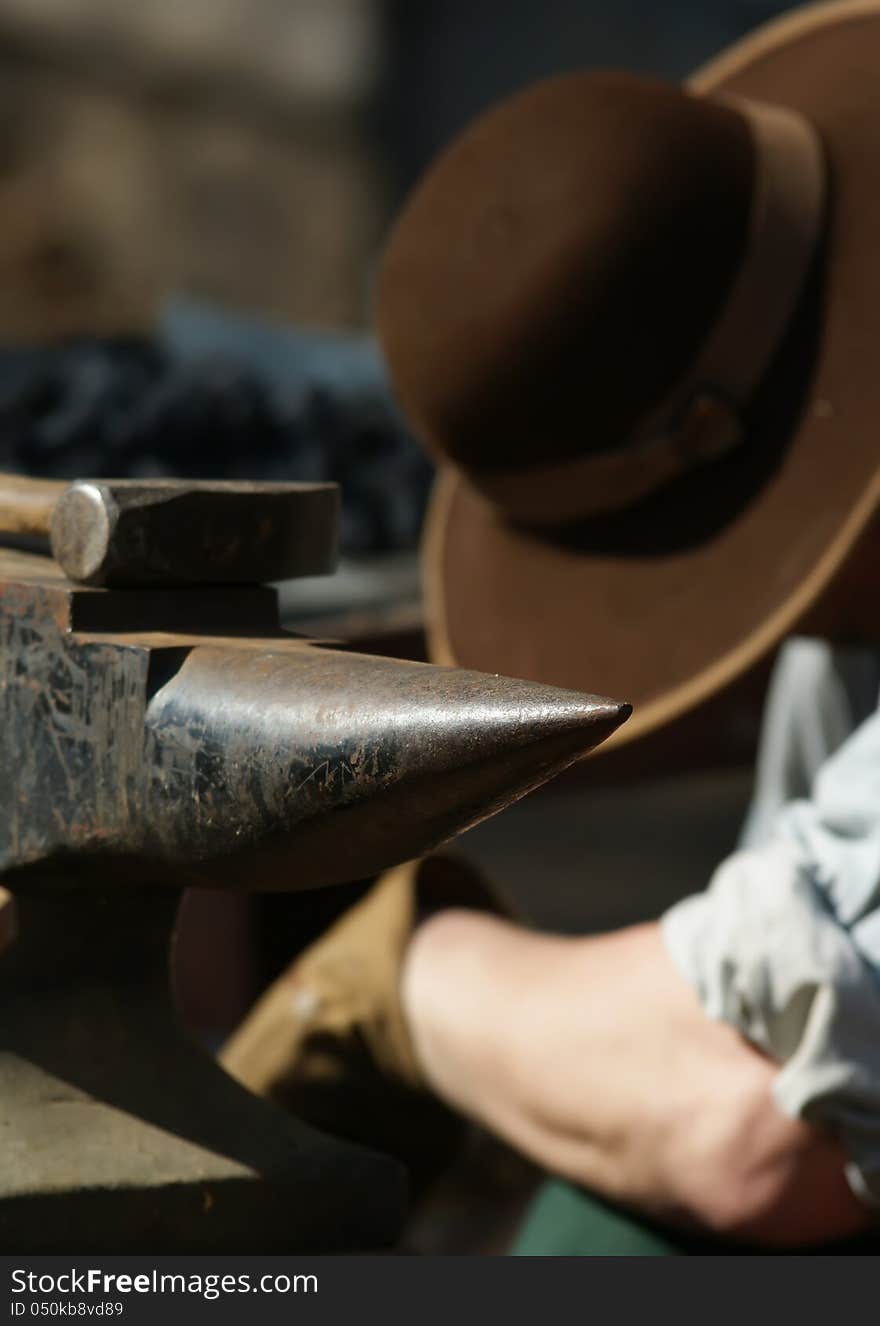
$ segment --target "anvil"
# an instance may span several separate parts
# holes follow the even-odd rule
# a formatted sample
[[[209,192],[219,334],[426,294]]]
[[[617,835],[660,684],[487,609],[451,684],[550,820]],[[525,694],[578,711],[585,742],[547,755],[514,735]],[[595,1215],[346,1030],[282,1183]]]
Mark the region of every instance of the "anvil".
[[[391,1160],[320,1135],[243,1090],[180,1032],[167,979],[168,944],[181,887],[191,884],[250,890],[304,889],[365,876],[435,846],[552,777],[613,731],[629,710],[612,701],[494,677],[363,655],[292,636],[279,627],[274,591],[259,586],[116,590],[75,587],[47,558],[0,551],[0,873],[15,900],[19,934],[0,959],[0,1241],[6,1251],[267,1251],[380,1247],[395,1236],[403,1208],[402,1178]]]

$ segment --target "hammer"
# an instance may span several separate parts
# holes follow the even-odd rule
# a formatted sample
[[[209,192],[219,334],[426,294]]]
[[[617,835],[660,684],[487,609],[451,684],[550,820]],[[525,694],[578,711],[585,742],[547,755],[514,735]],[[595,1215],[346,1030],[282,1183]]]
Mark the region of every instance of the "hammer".
[[[256,583],[332,572],[336,565],[340,498],[336,484],[328,483],[107,479],[61,481],[0,474],[0,543],[4,536],[48,538],[53,556],[69,579],[85,584],[121,587],[151,585],[180,586],[211,583]]]

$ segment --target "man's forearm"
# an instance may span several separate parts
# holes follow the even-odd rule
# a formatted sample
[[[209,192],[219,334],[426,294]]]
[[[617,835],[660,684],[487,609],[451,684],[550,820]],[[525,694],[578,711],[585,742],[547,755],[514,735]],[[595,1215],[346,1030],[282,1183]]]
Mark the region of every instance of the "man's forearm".
[[[657,925],[638,926],[607,936],[579,939],[540,936],[481,914],[448,911],[431,919],[416,932],[404,970],[403,993],[413,1039],[425,1073],[439,1094],[501,1135],[551,1171],[670,1223],[781,1244],[842,1237],[866,1225],[868,1217],[845,1183],[841,1147],[818,1129],[780,1114],[771,1097],[775,1066],[747,1045],[734,1030],[706,1019],[692,990],[671,965]]]

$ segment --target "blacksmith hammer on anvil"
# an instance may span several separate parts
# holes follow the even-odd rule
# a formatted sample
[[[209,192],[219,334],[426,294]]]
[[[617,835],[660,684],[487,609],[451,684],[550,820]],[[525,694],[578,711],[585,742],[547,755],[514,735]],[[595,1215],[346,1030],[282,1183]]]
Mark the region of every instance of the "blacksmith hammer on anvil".
[[[0,1242],[6,1252],[280,1251],[379,1247],[394,1239],[405,1204],[399,1170],[390,1160],[319,1134],[247,1092],[180,1034],[168,982],[168,945],[181,888],[193,884],[249,890],[297,890],[359,878],[426,851],[540,785],[603,740],[627,717],[628,707],[612,701],[493,676],[349,653],[281,630],[274,591],[258,582],[333,569],[337,496],[332,485],[90,482],[67,487],[19,480],[4,484],[0,521],[13,536],[47,537],[69,575],[47,556],[11,548],[0,550],[0,874],[0,933],[9,942],[0,964]],[[8,896],[14,897],[18,934],[14,936]],[[113,586],[78,585],[70,574]]]

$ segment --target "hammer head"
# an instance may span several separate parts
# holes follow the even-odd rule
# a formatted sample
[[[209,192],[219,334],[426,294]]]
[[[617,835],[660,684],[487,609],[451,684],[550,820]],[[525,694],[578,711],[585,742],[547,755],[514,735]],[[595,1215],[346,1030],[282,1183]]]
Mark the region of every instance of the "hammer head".
[[[53,555],[69,579],[91,585],[121,586],[259,582],[331,573],[336,565],[339,517],[339,493],[335,483],[210,482],[163,479],[144,480],[77,480],[62,493],[53,510],[50,535]]]

